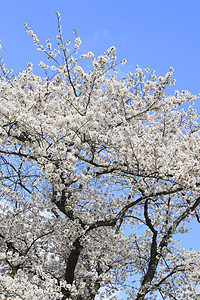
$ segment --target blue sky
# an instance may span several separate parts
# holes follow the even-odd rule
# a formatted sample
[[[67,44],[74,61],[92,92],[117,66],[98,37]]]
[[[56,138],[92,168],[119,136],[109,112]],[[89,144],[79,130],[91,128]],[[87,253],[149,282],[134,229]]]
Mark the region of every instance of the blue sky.
[[[121,1],[117,0],[95,0],[62,0],[58,1],[46,0],[25,0],[9,0],[0,2],[0,37],[3,48],[3,56],[7,66],[14,69],[14,74],[24,69],[29,61],[37,65],[42,58],[41,53],[36,50],[31,40],[26,33],[22,23],[28,23],[43,43],[47,39],[54,40],[57,33],[57,23],[55,11],[60,11],[62,18],[63,33],[66,40],[73,37],[73,29],[76,29],[83,42],[80,51],[86,52],[91,51],[98,55],[113,45],[117,48],[117,55],[120,61],[125,57],[128,62],[120,72],[134,71],[135,65],[138,64],[142,67],[148,67],[155,70],[156,74],[163,75],[167,72],[171,66],[175,69],[174,76],[176,80],[175,90],[188,90],[193,94],[200,93],[200,1],[172,0],[165,1],[155,0],[146,0],[142,1],[128,0]],[[198,232],[198,226],[194,226],[193,235],[185,237],[184,244],[186,248],[194,247],[196,249],[200,249],[200,244],[197,238]],[[196,106],[200,111],[198,102]]]

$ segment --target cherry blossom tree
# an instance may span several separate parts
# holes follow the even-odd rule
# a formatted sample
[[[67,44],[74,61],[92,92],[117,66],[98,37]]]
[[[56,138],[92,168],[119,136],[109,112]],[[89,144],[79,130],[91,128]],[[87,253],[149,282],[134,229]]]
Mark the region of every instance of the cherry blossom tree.
[[[32,64],[29,62],[27,69],[14,76],[1,62],[0,97],[0,243],[0,299],[93,299],[100,294],[100,299],[108,299],[110,295],[123,289],[127,292],[127,299],[199,299],[200,252],[180,248],[177,244],[176,233],[183,234],[187,232],[185,225],[192,220],[199,223],[200,191],[200,154],[199,117],[192,105],[198,98],[185,91],[168,95],[167,88],[174,83],[172,79],[172,69],[163,77],[158,77],[148,69],[143,70],[137,66],[134,74],[130,73],[120,79],[115,74],[117,67],[115,46],[110,48],[96,59],[92,52],[80,55],[79,50],[81,42],[75,31],[75,45],[71,46],[69,41],[65,42],[62,33],[59,13],[57,13],[58,24],[57,49],[53,50],[49,39],[44,47],[30,28],[25,23],[25,28],[39,50],[47,56],[47,64],[41,61],[40,65],[44,76],[38,76],[33,73]]]

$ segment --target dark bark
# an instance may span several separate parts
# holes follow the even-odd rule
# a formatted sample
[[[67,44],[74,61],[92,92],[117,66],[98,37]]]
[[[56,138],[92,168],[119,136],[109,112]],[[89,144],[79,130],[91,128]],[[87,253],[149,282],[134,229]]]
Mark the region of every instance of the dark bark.
[[[151,250],[150,260],[149,262],[148,269],[143,279],[141,286],[142,289],[143,287],[143,290],[140,289],[139,293],[137,295],[135,300],[143,300],[148,290],[148,286],[145,287],[146,283],[148,285],[153,279],[158,265],[159,259],[157,256],[157,240],[156,242],[157,236],[157,232],[155,232],[152,237]]]
[[[66,262],[65,281],[66,279],[67,284],[73,284],[74,278],[75,270],[78,260],[82,247],[80,243],[80,239],[79,237],[74,241],[73,246],[73,247],[69,256]],[[71,294],[69,290],[64,289],[62,290],[64,297],[63,295],[63,300],[67,298],[70,298]],[[77,298],[81,300],[82,297]]]
[[[198,197],[194,203],[189,207],[174,221],[172,226],[170,226],[167,232],[163,237],[159,245],[160,251],[160,255],[157,250],[157,232],[154,228],[148,215],[148,198],[145,202],[144,209],[144,214],[146,222],[146,223],[149,228],[153,233],[152,241],[151,246],[150,260],[149,262],[148,269],[144,277],[139,291],[137,295],[135,300],[143,300],[145,299],[145,295],[149,292],[149,289],[148,284],[151,283],[154,277],[159,261],[162,251],[163,248],[168,246],[169,240],[172,235],[181,222],[182,221],[193,211],[195,211],[196,207],[200,204],[200,197]],[[160,282],[157,286],[164,282],[167,278],[175,273],[175,268],[171,273],[162,280]],[[146,288],[145,284],[147,284]]]
[[[82,247],[80,243],[80,241],[78,237],[74,242],[73,244],[73,248],[68,258],[66,263],[67,265],[65,275],[65,279],[68,284],[72,284],[74,279],[74,274],[75,270],[78,260]]]
[[[141,288],[143,288],[144,289],[140,289],[136,298],[136,300],[143,300],[148,290],[148,284],[153,280],[156,270],[159,260],[157,249],[157,232],[154,228],[150,218],[149,219],[148,212],[148,198],[145,202],[144,209],[144,215],[146,223],[146,224],[152,232],[153,234],[151,245],[150,259],[149,262],[148,269],[145,275],[141,284]],[[144,286],[147,285],[146,287]]]

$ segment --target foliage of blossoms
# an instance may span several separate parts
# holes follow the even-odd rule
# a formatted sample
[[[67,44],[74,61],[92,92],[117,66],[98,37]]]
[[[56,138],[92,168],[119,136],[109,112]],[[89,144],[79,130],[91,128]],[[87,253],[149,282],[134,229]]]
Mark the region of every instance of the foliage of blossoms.
[[[199,222],[200,193],[200,151],[199,118],[192,104],[198,99],[187,91],[168,95],[165,89],[172,84],[172,69],[163,77],[158,77],[148,69],[143,70],[137,66],[134,74],[130,73],[120,80],[114,75],[116,71],[116,48],[111,47],[96,59],[92,52],[79,55],[80,39],[75,31],[75,47],[70,46],[70,41],[65,42],[63,38],[59,13],[57,13],[58,22],[57,49],[54,50],[48,39],[44,47],[32,30],[25,25],[26,30],[38,49],[48,56],[47,64],[41,61],[39,65],[45,74],[43,77],[34,75],[31,62],[26,69],[15,76],[1,64],[0,93],[0,289],[1,299],[94,299],[96,295],[100,294],[101,299],[106,299],[114,292],[123,289],[127,292],[127,299],[157,299],[158,294],[164,299],[199,299],[200,252],[178,248],[175,237],[177,233],[186,234],[185,224],[191,220]],[[86,73],[83,68],[90,65],[90,70]]]

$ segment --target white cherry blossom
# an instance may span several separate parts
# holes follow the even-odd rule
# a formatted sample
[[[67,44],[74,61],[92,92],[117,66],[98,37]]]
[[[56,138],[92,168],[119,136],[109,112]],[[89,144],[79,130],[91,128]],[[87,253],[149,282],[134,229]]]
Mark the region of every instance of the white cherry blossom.
[[[172,69],[164,76],[157,77],[154,71],[143,70],[137,65],[135,73],[129,73],[121,79],[113,75],[117,67],[116,58],[116,50],[113,46],[96,59],[91,51],[86,54],[76,54],[82,42],[75,31],[75,47],[64,41],[60,23],[60,14],[56,11],[58,22],[57,49],[53,50],[53,43],[47,40],[45,48],[31,29],[25,23],[25,28],[37,47],[48,60],[40,63],[44,76],[34,74],[30,62],[25,70],[14,76],[2,63],[0,86],[0,277],[0,299],[94,299],[98,294],[103,300],[114,294],[114,300],[123,288],[127,293],[128,300],[157,299],[158,294],[164,299],[199,299],[200,251],[188,250],[179,247],[176,240],[176,233],[187,233],[186,223],[192,220],[199,223],[200,191],[200,152],[199,117],[193,105],[199,98],[186,91],[176,91],[172,96],[165,90],[174,83]],[[89,57],[88,64],[86,73],[84,66]]]

